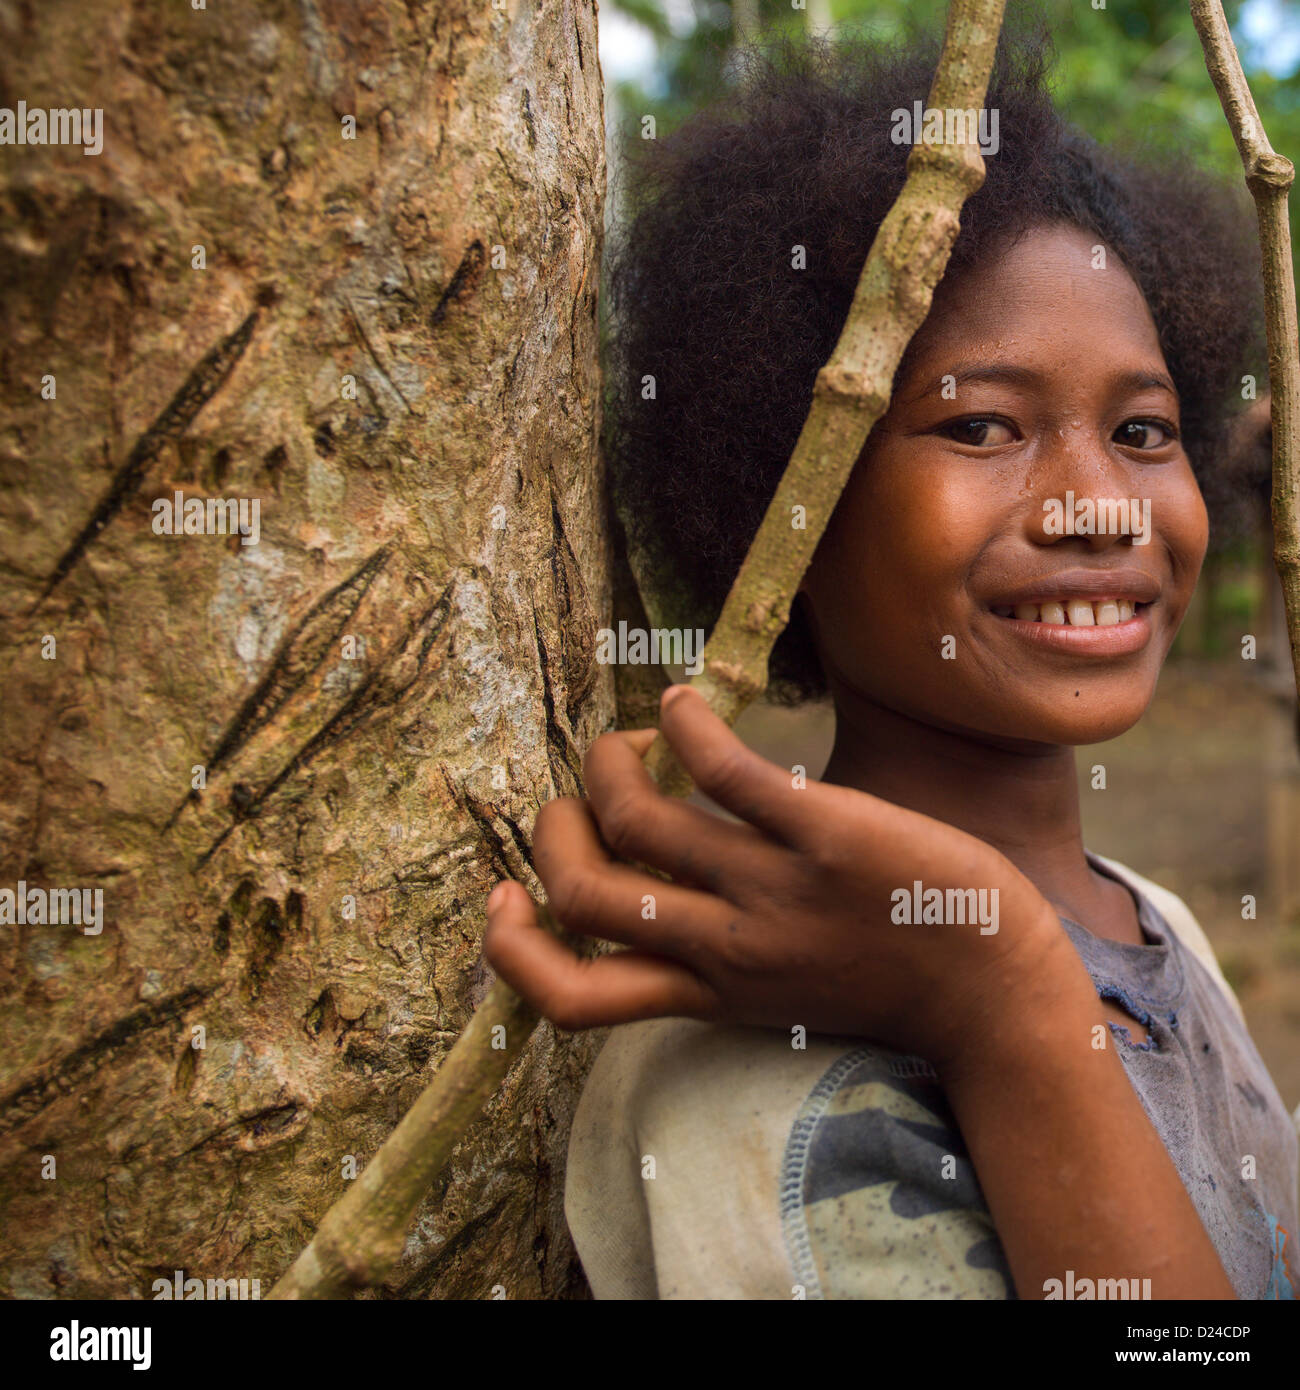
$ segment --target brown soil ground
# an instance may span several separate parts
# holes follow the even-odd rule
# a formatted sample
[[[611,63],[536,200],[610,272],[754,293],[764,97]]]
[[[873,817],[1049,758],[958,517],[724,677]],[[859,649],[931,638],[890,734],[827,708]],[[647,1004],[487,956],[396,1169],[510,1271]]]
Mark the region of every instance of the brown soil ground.
[[[1253,1038],[1289,1110],[1300,1105],[1300,789],[1300,764],[1289,710],[1259,679],[1253,662],[1178,662],[1167,665],[1150,711],[1136,727],[1111,743],[1078,750],[1086,844],[1094,851],[1119,860],[1181,896],[1200,921],[1242,1003]],[[825,706],[795,712],[762,705],[747,712],[737,728],[750,745],[786,767],[801,762],[813,776],[819,774],[829,753],[833,718]],[[1092,791],[1090,770],[1096,762],[1106,766],[1107,790]],[[1242,920],[1242,896],[1256,897],[1257,920]]]

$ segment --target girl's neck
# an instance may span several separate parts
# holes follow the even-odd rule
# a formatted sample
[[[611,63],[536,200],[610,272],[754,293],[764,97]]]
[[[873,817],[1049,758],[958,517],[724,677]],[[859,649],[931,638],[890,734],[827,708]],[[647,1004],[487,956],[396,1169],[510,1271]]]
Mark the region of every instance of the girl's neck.
[[[873,703],[856,692],[835,691],[836,739],[822,781],[863,791],[952,825],[991,844],[1027,876],[1057,910],[1101,936],[1132,942],[1143,941],[1131,896],[1115,882],[1093,871],[1084,854],[1074,753],[1070,747],[1002,744],[933,726]]]

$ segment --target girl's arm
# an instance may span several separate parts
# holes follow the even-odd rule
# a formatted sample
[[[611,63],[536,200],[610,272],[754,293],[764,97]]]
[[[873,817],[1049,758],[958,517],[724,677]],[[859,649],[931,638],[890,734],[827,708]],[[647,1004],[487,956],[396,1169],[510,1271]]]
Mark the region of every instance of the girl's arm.
[[[966,1143],[1021,1299],[1044,1297],[1050,1279],[1066,1285],[1068,1270],[1079,1280],[1149,1279],[1152,1299],[1229,1299],[1237,1297],[1174,1165],[1130,1083],[1098,1005],[1097,994],[1076,955],[1082,982],[1070,970],[1044,971],[1007,998],[999,1018],[984,1020],[967,1051],[937,1068],[947,1099]],[[1100,1024],[1106,1046],[1094,1050],[1092,1040]]]
[[[595,742],[584,766],[589,802],[565,797],[542,808],[534,835],[534,859],[554,914],[568,929],[625,944],[631,950],[584,961],[541,927],[524,888],[505,882],[489,898],[485,953],[499,975],[561,1028],[579,1029],[657,1017],[680,1016],[867,1038],[928,1059],[937,1071],[975,1166],[1020,1297],[1043,1297],[1049,1279],[1150,1279],[1153,1298],[1231,1298],[1235,1294],[1184,1186],[1123,1069],[1092,981],[1049,903],[1009,861],[986,843],[944,823],[848,788],[800,782],[746,748],[694,691],[677,688],[664,696],[661,728],[698,787],[741,820],[727,821],[657,792],[641,761],[654,734],[608,734]],[[917,885],[984,904],[979,919],[944,925],[912,921]],[[610,858],[610,851],[671,874],[671,882]],[[1096,1027],[1107,1045],[1093,1048]]]

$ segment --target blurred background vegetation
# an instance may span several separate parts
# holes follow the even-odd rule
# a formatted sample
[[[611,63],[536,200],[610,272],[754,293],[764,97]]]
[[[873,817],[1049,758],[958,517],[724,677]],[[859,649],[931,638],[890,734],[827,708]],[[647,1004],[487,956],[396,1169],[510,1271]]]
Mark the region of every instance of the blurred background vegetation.
[[[1237,518],[1215,536],[1195,600],[1147,716],[1121,739],[1077,753],[1086,842],[1181,894],[1204,925],[1247,1012],[1253,1036],[1290,1109],[1300,1103],[1300,759],[1297,755],[1296,699],[1277,580],[1271,565],[1267,400],[1259,400],[1225,462],[1241,502]],[[1066,117],[1104,144],[1143,145],[1179,161],[1190,157],[1236,181],[1242,178],[1240,159],[1208,74],[1185,0],[1084,0],[1007,0],[1011,22],[1045,19],[1057,51],[1055,98]],[[620,144],[640,137],[642,117],[653,114],[661,138],[731,81],[730,55],[736,43],[786,30],[830,34],[850,26],[890,36],[911,27],[941,33],[946,0],[602,0],[600,21],[611,181],[607,215],[619,217]],[[1225,10],[1272,147],[1300,164],[1300,0],[1227,0]],[[761,705],[749,709],[738,728],[747,741],[775,761],[820,774],[834,733],[828,705],[787,710]],[[1292,193],[1293,244],[1300,245],[1300,197]],[[1242,916],[1246,896],[1257,901],[1257,917]],[[1097,788],[1093,768],[1106,767],[1105,787]],[[1242,639],[1257,644],[1249,660]]]
[[[1008,0],[1009,20],[1040,14],[1049,27],[1058,50],[1057,99],[1070,119],[1103,143],[1138,141],[1180,155],[1192,146],[1206,163],[1232,175],[1241,172],[1238,156],[1206,69],[1185,0],[1107,0],[1106,9],[1093,9],[1092,0]],[[656,0],[605,0],[601,10],[601,56],[606,78],[612,128],[624,129],[627,119],[653,113],[660,131],[668,131],[727,82],[727,52],[742,36],[787,31],[833,32],[841,26],[866,27],[886,37],[911,25],[940,34],[947,7],[941,0]],[[1294,0],[1228,0],[1225,9],[1266,129],[1275,148],[1294,157],[1300,149],[1300,5]]]
[[[1067,118],[1105,145],[1144,147],[1176,161],[1192,158],[1230,179],[1242,181],[1240,158],[1208,74],[1185,0],[1007,0],[1007,24],[1045,24],[1057,51],[1055,98]],[[657,136],[666,135],[731,81],[730,57],[736,44],[781,33],[829,35],[851,28],[889,37],[911,29],[941,35],[947,0],[606,0],[601,9],[601,58],[606,82],[610,167],[609,218],[619,217],[620,152],[624,141],[641,139],[643,117],[654,116]],[[1244,467],[1242,508],[1214,536],[1204,607],[1183,637],[1181,648],[1212,656],[1235,644],[1219,619],[1248,622],[1269,600],[1268,576],[1258,570],[1267,521],[1267,438],[1264,449],[1235,461]],[[1226,0],[1225,10],[1272,147],[1300,163],[1300,0]],[[1300,195],[1291,199],[1292,245],[1300,249]],[[1256,438],[1241,445],[1258,444],[1267,406],[1256,412]]]

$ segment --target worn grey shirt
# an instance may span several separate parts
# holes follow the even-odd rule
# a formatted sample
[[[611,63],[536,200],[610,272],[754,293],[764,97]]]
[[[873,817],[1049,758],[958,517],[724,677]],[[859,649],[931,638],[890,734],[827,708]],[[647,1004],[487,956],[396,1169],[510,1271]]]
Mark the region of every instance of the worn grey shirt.
[[[593,1069],[575,1119],[566,1184],[566,1214],[596,1298],[1009,1298],[1016,1293],[974,1170],[934,1074],[924,1061],[850,1039],[810,1038],[802,1049],[778,1032],[657,1019],[615,1030]],[[1195,920],[1179,900],[1121,865],[1090,855],[1095,866],[1133,890],[1146,945],[1127,945],[1097,938],[1073,922],[1062,923],[1103,997],[1113,998],[1150,1032],[1147,1043],[1135,1044],[1114,1024],[1111,1031],[1135,1091],[1170,1154],[1239,1297],[1296,1298],[1300,1283],[1296,1246],[1297,1135]],[[1115,1271],[1117,1284],[1104,1292],[1070,1287],[1062,1296],[1141,1297],[1143,1270]]]

